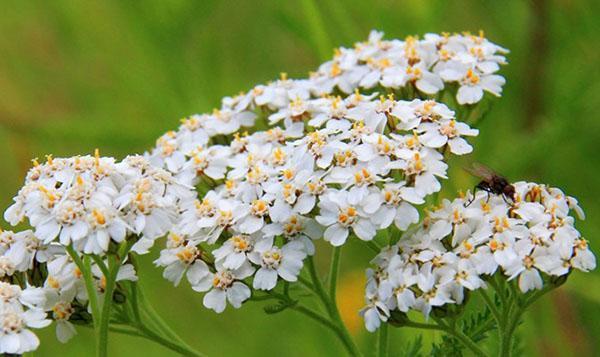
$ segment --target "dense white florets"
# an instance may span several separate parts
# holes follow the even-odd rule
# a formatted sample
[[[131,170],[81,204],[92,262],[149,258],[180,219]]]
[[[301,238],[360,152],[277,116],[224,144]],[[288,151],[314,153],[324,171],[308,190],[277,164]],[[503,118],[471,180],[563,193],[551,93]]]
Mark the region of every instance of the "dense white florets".
[[[157,146],[146,155],[151,163],[168,171],[182,183],[201,187],[201,198],[182,203],[183,214],[172,234],[178,242],[170,241],[156,264],[165,268],[165,277],[177,284],[185,273],[191,285],[197,285],[199,277],[217,271],[215,264],[232,271],[247,263],[257,272],[251,283],[256,289],[272,289],[279,278],[290,281],[296,278],[305,256],[315,254],[312,240],[322,237],[335,246],[343,245],[351,234],[365,241],[372,240],[378,230],[394,225],[401,230],[418,221],[419,215],[414,205],[423,203],[427,196],[440,190],[440,179],[446,178],[445,155],[470,153],[472,148],[465,138],[478,135],[478,131],[457,120],[453,111],[437,101],[413,98],[430,98],[444,88],[446,83],[457,82],[457,102],[471,104],[480,100],[484,89],[499,96],[504,79],[494,74],[505,61],[502,55],[507,51],[480,36],[464,35],[426,35],[422,40],[411,36],[404,41],[384,41],[381,33],[372,32],[367,42],[355,44],[354,49],[336,49],[335,59],[325,63],[307,79],[288,79],[284,73],[278,80],[233,97],[224,97],[221,107],[208,114],[189,116],[176,131],[170,131],[157,140]],[[260,254],[287,255],[286,251],[299,250],[292,268],[283,257],[281,271],[259,258]],[[394,95],[411,100],[394,100]]]
[[[35,163],[34,167],[28,172],[24,185],[14,200],[14,204],[5,211],[5,219],[14,225],[26,218],[35,231],[35,236],[44,245],[57,241],[64,246],[72,244],[75,249],[84,253],[102,255],[107,249],[111,241],[118,243],[135,234],[140,240],[134,250],[142,252],[153,240],[166,234],[172,227],[178,215],[180,201],[194,196],[192,188],[178,183],[169,172],[152,166],[141,156],[130,156],[117,164],[114,159],[88,156],[70,158],[49,158],[44,164]]]
[[[368,281],[366,289],[367,306],[362,310],[367,328],[372,331],[389,318],[391,310],[406,312],[412,309],[419,310],[427,316],[433,308],[448,304],[462,304],[466,290],[470,291],[486,287],[485,281],[490,275],[498,274],[509,280],[516,279],[519,289],[524,293],[534,289],[540,289],[554,277],[564,276],[573,269],[588,271],[595,268],[596,260],[586,241],[575,228],[571,211],[575,211],[579,218],[583,218],[583,213],[574,198],[564,195],[559,189],[533,183],[519,182],[514,185],[516,191],[515,200],[510,204],[500,196],[478,192],[473,201],[463,198],[452,201],[445,200],[441,205],[430,212],[417,231],[402,238],[396,245],[386,248],[373,260],[374,268],[367,270]]]
[[[464,138],[477,135],[478,131],[455,119],[454,113],[444,105],[431,100],[396,101],[392,98],[376,98],[356,93],[344,99],[332,96],[315,99],[294,99],[288,108],[270,114],[268,120],[275,126],[263,131],[235,134],[229,145],[211,143],[219,139],[207,131],[195,145],[190,140],[189,124],[184,124],[179,131],[168,134],[171,146],[178,148],[188,147],[189,151],[169,151],[165,158],[162,138],[149,157],[187,185],[199,185],[204,192],[200,199],[183,201],[181,218],[156,264],[165,268],[165,277],[177,284],[186,272],[192,286],[198,284],[198,279],[214,271],[213,262],[233,271],[247,263],[256,270],[252,283],[254,288],[269,290],[275,287],[278,279],[294,282],[306,256],[314,254],[313,240],[322,237],[336,247],[344,244],[351,234],[365,241],[373,239],[377,232],[393,224],[402,231],[419,220],[419,213],[413,205],[423,203],[426,196],[441,190],[440,179],[446,178],[445,154],[467,154],[473,149]],[[204,130],[202,125],[193,125],[196,131]],[[169,163],[175,158],[180,158],[178,164]]]

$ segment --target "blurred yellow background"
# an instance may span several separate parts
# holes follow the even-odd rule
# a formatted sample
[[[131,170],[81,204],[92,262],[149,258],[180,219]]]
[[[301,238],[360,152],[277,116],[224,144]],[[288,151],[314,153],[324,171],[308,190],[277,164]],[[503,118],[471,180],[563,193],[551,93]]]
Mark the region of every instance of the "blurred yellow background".
[[[503,94],[481,126],[472,156],[451,163],[450,175],[455,185],[446,185],[443,195],[450,196],[475,184],[459,167],[473,160],[484,162],[514,180],[527,179],[556,185],[579,199],[589,218],[578,225],[596,253],[600,253],[600,189],[600,119],[598,112],[600,93],[599,2],[579,0],[465,1],[358,1],[324,0],[276,1],[153,0],[139,1],[47,1],[5,2],[0,20],[0,156],[2,165],[0,203],[4,210],[20,186],[32,158],[46,155],[65,156],[90,153],[97,147],[103,155],[120,157],[149,149],[160,134],[177,127],[179,118],[193,113],[210,111],[222,98],[275,78],[285,71],[292,77],[303,76],[331,55],[334,47],[364,40],[371,29],[384,30],[388,39],[429,32],[484,30],[489,39],[510,49],[509,64],[501,72],[508,79]],[[211,356],[318,356],[343,354],[342,347],[330,332],[288,311],[275,315],[264,315],[260,303],[248,302],[242,309],[218,315],[202,307],[202,297],[184,285],[173,289],[151,265],[157,252],[142,258],[142,284],[158,310],[191,345]],[[519,331],[525,355],[564,356],[600,356],[600,273],[574,273],[565,286],[535,304]],[[344,254],[339,298],[345,318],[367,354],[376,337],[364,331],[356,310],[362,305],[364,270],[372,254],[351,243]],[[76,338],[64,346],[55,340],[52,328],[41,333],[42,344],[36,355],[89,355],[93,345],[91,332],[81,328]],[[140,355],[163,356],[171,352],[141,339],[112,335],[108,351],[113,356]],[[391,342],[396,351],[418,334],[414,331],[394,329]],[[327,264],[329,247],[321,244],[317,260],[323,267]],[[425,332],[425,344],[437,336],[432,332]]]

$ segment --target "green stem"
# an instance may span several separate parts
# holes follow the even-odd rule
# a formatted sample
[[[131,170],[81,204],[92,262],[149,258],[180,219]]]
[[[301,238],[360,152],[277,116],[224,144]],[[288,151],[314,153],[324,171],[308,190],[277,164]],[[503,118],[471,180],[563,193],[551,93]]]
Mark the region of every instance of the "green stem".
[[[312,292],[315,292],[315,290],[311,282],[300,276],[298,276],[298,281],[305,287]]]
[[[508,312],[505,324],[501,327],[502,331],[501,336],[502,336],[499,355],[503,357],[507,357],[511,356],[513,339],[514,333],[520,322],[523,314],[528,307],[544,295],[555,288],[553,285],[547,284],[544,288],[533,293],[529,298],[524,301],[518,301],[515,297],[511,305],[515,306],[515,310],[507,308]]]
[[[312,256],[309,256],[306,261],[306,264],[308,268],[311,279],[312,285],[317,295],[321,300],[327,310],[328,313],[331,317],[332,313],[330,307],[329,300],[316,270]]]
[[[106,285],[105,288],[105,292],[102,307],[102,312],[100,316],[100,322],[98,332],[97,357],[106,357],[107,355],[109,323],[114,291],[116,283],[116,278],[120,267],[120,263],[115,255],[110,255],[107,257],[108,261],[108,276],[105,276]]]
[[[497,324],[500,326],[502,323],[502,317],[494,302],[493,301],[487,293],[485,289],[478,289],[478,291],[484,300],[485,303],[488,308],[489,309],[496,320]]]
[[[138,299],[135,300],[134,313],[136,315],[137,323],[141,325],[152,324],[161,333],[168,338],[177,341],[180,345],[189,350],[193,350],[193,348],[186,343],[162,318],[156,311],[146,297],[139,285],[137,288],[131,290],[137,295]],[[142,322],[142,315],[146,317],[149,321]]]
[[[133,325],[139,332],[139,336],[160,344],[172,350],[188,356],[201,356],[203,355],[190,346],[171,329],[157,313],[149,302],[145,297],[140,287],[135,282],[131,284],[131,295],[130,297],[134,320]],[[157,329],[153,331],[150,327]]]
[[[340,316],[335,299],[333,299],[327,295],[324,289],[315,267],[314,262],[312,257],[308,257],[307,262],[307,266],[311,277],[312,283],[318,296],[319,296],[323,304],[328,312],[333,324],[337,325],[338,334],[349,354],[353,356],[360,356],[361,353],[354,342]]]
[[[312,319],[331,330],[337,335],[344,344],[344,345],[348,350],[352,346],[348,346],[346,341],[344,338],[344,334],[342,330],[334,323],[317,312],[311,309],[301,305],[297,304],[290,307],[290,308]],[[267,294],[269,295],[258,297],[263,298],[267,297],[280,300],[286,302],[290,301],[291,297],[278,293],[274,291],[268,291]],[[253,299],[256,301],[260,301],[260,299]]]
[[[387,323],[383,323],[380,327],[378,333],[379,333],[378,350],[378,357],[387,357],[388,355],[388,325]]]
[[[67,246],[66,249],[67,252],[81,272],[83,276],[87,294],[90,306],[92,313],[92,318],[95,329],[99,323],[99,311],[98,298],[95,287],[93,277],[91,271],[91,264],[88,256],[84,256],[83,261],[78,254],[73,248],[72,246]]]
[[[179,353],[184,356],[203,356],[203,355],[185,345],[182,345],[175,342],[168,338],[166,338],[149,329],[142,325],[138,327],[141,333],[143,335],[139,336],[162,345],[174,351]]]
[[[341,252],[341,247],[334,247],[332,252],[332,256],[329,275],[329,296],[332,301],[336,301],[337,280],[339,268]]]
[[[505,295],[504,289],[502,289],[503,280],[498,281],[500,282],[495,281],[502,278],[498,275],[502,273],[496,273],[489,281],[488,283],[493,287],[500,299],[502,304],[503,308],[507,305],[507,299]]]
[[[176,340],[183,344],[187,345],[170,327],[162,318],[140,292],[140,295],[142,295],[142,310],[144,314],[157,329],[162,333],[168,337]]]
[[[328,328],[332,330],[337,334],[339,335],[339,330],[338,332],[337,326],[327,319],[323,317],[318,313],[306,307],[297,305],[293,307],[293,311],[294,310],[303,314],[319,323]]]

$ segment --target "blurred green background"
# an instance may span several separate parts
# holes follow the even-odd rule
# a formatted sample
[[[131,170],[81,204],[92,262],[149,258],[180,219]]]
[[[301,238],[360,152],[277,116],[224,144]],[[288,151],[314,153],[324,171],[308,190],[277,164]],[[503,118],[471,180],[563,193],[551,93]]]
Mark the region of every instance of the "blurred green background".
[[[387,38],[443,31],[484,30],[488,38],[510,49],[509,64],[501,73],[507,78],[504,94],[481,126],[474,154],[453,164],[450,174],[456,187],[446,186],[444,196],[475,183],[459,167],[474,159],[486,163],[514,180],[527,179],[553,184],[579,199],[589,218],[578,226],[595,251],[600,253],[600,199],[600,119],[598,113],[600,88],[599,1],[571,0],[487,1],[344,1],[340,0],[262,1],[85,1],[55,1],[5,2],[0,20],[0,156],[2,165],[0,206],[6,208],[21,184],[31,159],[51,153],[58,157],[90,153],[98,147],[103,155],[120,156],[149,149],[160,134],[177,127],[179,118],[192,113],[210,111],[222,98],[275,78],[283,71],[294,77],[303,76],[332,54],[332,47],[364,40],[371,29],[384,30]],[[265,316],[259,303],[247,303],[243,309],[217,315],[203,308],[200,295],[185,286],[173,289],[150,264],[157,252],[142,259],[142,282],[157,309],[191,345],[212,356],[248,355],[303,356],[342,355],[343,349],[331,333],[291,312]],[[526,355],[563,356],[600,356],[600,272],[573,274],[566,285],[533,306],[519,332]],[[366,353],[375,336],[365,332],[356,312],[362,303],[364,269],[372,254],[352,243],[345,254],[339,292],[343,313]],[[80,335],[64,346],[55,340],[52,328],[40,333],[42,344],[36,355],[89,355],[93,345],[91,332],[80,329]],[[110,355],[163,356],[171,352],[143,340],[114,335],[109,346]],[[392,345],[400,348],[416,335],[414,331],[394,330]],[[316,259],[324,268],[328,259],[328,247],[322,244]],[[426,341],[436,338],[435,333],[426,332]]]

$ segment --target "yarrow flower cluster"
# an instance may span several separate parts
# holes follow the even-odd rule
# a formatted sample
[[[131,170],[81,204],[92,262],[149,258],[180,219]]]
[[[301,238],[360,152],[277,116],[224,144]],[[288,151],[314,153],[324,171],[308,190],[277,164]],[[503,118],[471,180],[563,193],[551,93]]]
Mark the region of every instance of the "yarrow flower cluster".
[[[131,156],[118,163],[112,158],[102,158],[97,155],[68,158],[49,158],[43,165],[34,160],[34,166],[27,174],[24,185],[5,214],[5,219],[15,226],[25,218],[34,229],[19,232],[3,231],[0,235],[0,296],[3,300],[0,312],[3,329],[0,338],[0,353],[22,353],[36,349],[40,341],[28,328],[44,327],[55,320],[58,340],[65,342],[76,333],[70,319],[86,320],[88,299],[81,272],[64,248],[71,247],[82,254],[94,254],[101,257],[107,252],[111,243],[117,244],[131,239],[132,250],[140,254],[146,253],[154,240],[166,234],[174,225],[181,201],[194,196],[191,187],[178,184],[168,172],[152,166],[142,156]],[[104,293],[106,278],[99,266],[95,263],[90,267],[99,296]],[[125,263],[121,265],[116,277],[116,281],[137,280],[133,265]]]
[[[183,157],[174,176],[189,185],[214,180],[220,181],[200,199],[186,203],[179,223],[170,236],[167,246],[155,264],[165,267],[165,277],[177,284],[185,272],[194,289],[203,291],[212,287],[206,282],[213,281],[213,288],[224,292],[233,284],[251,275],[257,269],[252,282],[254,289],[272,290],[279,279],[295,282],[305,257],[314,253],[313,240],[322,237],[336,247],[344,244],[351,233],[365,241],[372,240],[378,230],[394,225],[401,230],[418,221],[419,214],[413,205],[423,203],[425,197],[440,190],[439,180],[446,177],[447,166],[442,151],[462,155],[473,150],[464,137],[477,135],[478,131],[455,119],[454,113],[444,105],[431,100],[397,101],[393,99],[356,93],[344,99],[336,96],[295,101],[296,111],[285,109],[269,114],[269,121],[276,126],[264,131],[236,134],[229,145],[217,144],[206,146],[209,134],[195,136],[202,138],[194,147],[189,139],[197,131],[203,131],[204,122],[198,122],[195,131],[190,131],[187,119],[178,132],[170,135],[173,146],[191,149],[164,157],[163,142],[150,154],[150,159],[171,169],[170,158]],[[213,274],[230,273],[233,279],[218,279]],[[248,298],[250,294],[247,288],[236,297]],[[212,252],[212,259],[205,259],[203,253]],[[205,299],[205,305],[214,309],[214,305]],[[239,301],[229,299],[235,307]],[[214,266],[207,265],[214,258]]]
[[[426,317],[432,309],[449,304],[462,304],[467,290],[487,289],[486,280],[494,274],[501,275],[510,281],[516,279],[521,293],[540,288],[554,277],[564,276],[574,269],[587,272],[596,268],[596,260],[587,243],[574,226],[575,219],[569,214],[574,211],[580,219],[585,218],[574,197],[567,196],[559,189],[534,183],[519,182],[514,185],[516,192],[513,202],[508,203],[501,197],[478,192],[473,199],[460,198],[453,201],[444,200],[441,206],[431,211],[416,232],[403,238],[395,245],[385,249],[371,262],[376,266],[367,271],[366,301],[367,305],[362,311],[367,329],[373,331],[379,327],[381,321],[387,321],[393,310],[405,313],[412,309],[421,311]]]
[[[499,97],[505,82],[503,77],[496,74],[502,64],[507,64],[504,55],[509,51],[485,39],[482,32],[478,35],[464,34],[427,34],[421,39],[410,36],[403,41],[398,40],[384,41],[382,32],[372,31],[367,42],[356,43],[353,49],[340,48],[335,51],[335,57],[319,67],[318,71],[311,75],[311,80],[315,87],[323,93],[331,93],[335,88],[345,93],[350,93],[358,88],[363,90],[377,87],[387,89],[411,89],[411,84],[422,94],[435,95],[449,85],[457,85],[456,101],[460,104],[474,104],[482,99],[484,90]]]
[[[191,187],[182,185],[176,182],[169,172],[151,166],[142,156],[130,156],[117,164],[113,158],[102,158],[97,155],[68,158],[53,158],[49,156],[45,164],[34,163],[34,167],[28,172],[24,185],[14,199],[14,204],[5,211],[5,219],[14,226],[26,217],[35,231],[35,236],[45,244],[57,241],[64,247],[72,243],[76,250],[89,254],[103,254],[108,248],[110,241],[120,243],[129,236],[139,235],[140,239],[134,247],[134,251],[144,251],[155,239],[165,235],[177,219],[178,205],[181,201],[194,195]]]
[[[414,205],[423,203],[426,196],[440,190],[440,179],[447,178],[444,153],[460,155],[471,153],[472,147],[464,138],[477,135],[478,131],[459,121],[447,106],[430,99],[395,100],[396,89],[412,87],[416,93],[433,94],[444,87],[440,76],[432,74],[448,69],[470,68],[471,72],[499,80],[492,75],[504,61],[502,49],[479,36],[461,35],[428,35],[421,41],[411,37],[404,41],[383,41],[381,33],[373,32],[366,43],[358,44],[354,50],[339,49],[334,60],[324,64],[307,79],[289,79],[283,74],[280,80],[256,87],[247,93],[223,99],[221,108],[209,114],[195,115],[185,118],[177,131],[170,131],[157,140],[157,146],[146,155],[151,163],[168,171],[184,185],[210,186],[200,199],[186,203],[178,225],[170,234],[166,248],[155,263],[165,268],[165,277],[178,285],[184,274],[195,289],[201,291],[209,289],[207,279],[226,270],[233,279],[213,279],[214,287],[223,291],[256,272],[252,283],[254,288],[269,290],[275,287],[277,280],[295,281],[305,256],[314,254],[313,240],[322,236],[336,247],[344,244],[351,233],[364,241],[372,240],[378,230],[394,225],[401,230],[418,221],[419,215]],[[437,77],[436,91],[421,83]],[[242,292],[234,296],[246,299],[251,293],[238,285]],[[386,78],[373,79],[375,71]],[[249,133],[251,127],[267,128]],[[385,97],[369,89],[383,91]],[[427,73],[422,81],[419,70]],[[235,307],[240,301],[229,299]]]
[[[391,239],[405,230],[404,238],[379,253],[367,273],[366,306],[362,311],[368,331],[374,331],[395,312],[421,311],[425,316],[447,304],[462,304],[468,291],[484,289],[492,274],[516,282],[522,293],[551,284],[574,269],[588,271],[595,268],[595,258],[575,227],[571,211],[584,216],[575,199],[554,188],[526,182],[515,183],[515,197],[482,193],[444,202],[426,214],[419,225],[420,206],[441,190],[441,180],[447,178],[448,158],[473,152],[469,139],[479,134],[461,115],[464,104],[472,115],[486,92],[500,96],[505,79],[497,74],[508,51],[484,38],[482,34],[430,34],[398,40],[383,40],[383,33],[372,31],[367,41],[336,50],[334,57],[304,79],[289,79],[283,72],[280,79],[223,100],[218,110],[185,118],[178,129],[161,135],[152,151],[120,160],[93,155],[60,159],[49,156],[44,164],[35,163],[4,217],[13,227],[26,219],[32,229],[19,232],[0,231],[0,353],[19,354],[35,350],[40,342],[31,330],[55,323],[57,338],[64,343],[76,333],[74,323],[93,325],[98,337],[98,354],[105,357],[109,325],[114,322],[128,327],[124,331],[157,341],[177,352],[198,355],[189,347],[142,320],[161,321],[138,290],[134,254],[146,254],[157,239],[166,236],[166,242],[154,264],[163,269],[163,277],[178,286],[184,278],[195,291],[204,293],[204,306],[220,314],[229,305],[237,309],[258,291],[265,291],[255,299],[276,299],[280,304],[265,311],[278,312],[291,306],[333,329],[353,356],[358,354],[336,311],[335,286],[340,250],[334,248],[328,296],[309,257],[315,254],[315,240],[322,238],[336,248],[351,240],[366,241],[368,246],[378,251],[377,233],[383,229]],[[323,318],[291,297],[288,284],[298,281],[319,298],[329,316]],[[311,282],[298,278],[308,258]],[[458,114],[439,101],[448,99],[458,106]],[[274,290],[283,281],[283,293]]]
[[[283,72],[279,80],[256,86],[248,92],[222,99],[221,107],[208,114],[194,115],[184,119],[178,131],[169,131],[158,139],[156,148],[150,153],[151,162],[174,173],[187,172],[189,180],[195,176],[194,170],[202,171],[211,179],[223,178],[225,163],[221,156],[225,154],[220,147],[207,148],[209,142],[229,143],[225,136],[237,133],[243,128],[255,127],[256,119],[267,114],[271,125],[283,121],[285,135],[295,137],[302,136],[303,120],[315,110],[314,105],[319,106],[327,105],[327,97],[344,99],[357,91],[364,94],[382,93],[386,94],[394,93],[399,98],[431,98],[445,90],[452,91],[458,86],[456,97],[458,104],[475,104],[481,100],[485,91],[497,96],[501,94],[504,78],[497,73],[506,60],[503,55],[508,51],[486,39],[483,35],[459,34],[426,34],[423,39],[409,37],[404,40],[383,40],[383,32],[372,31],[367,42],[356,43],[353,49],[338,48],[332,60],[324,63],[306,79],[291,79]],[[333,107],[313,120],[313,126],[320,127],[329,115],[335,117],[343,114],[344,107],[339,109]],[[312,104],[310,99],[322,99]]]

